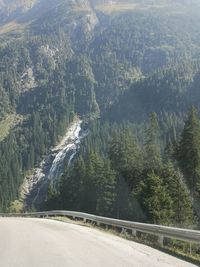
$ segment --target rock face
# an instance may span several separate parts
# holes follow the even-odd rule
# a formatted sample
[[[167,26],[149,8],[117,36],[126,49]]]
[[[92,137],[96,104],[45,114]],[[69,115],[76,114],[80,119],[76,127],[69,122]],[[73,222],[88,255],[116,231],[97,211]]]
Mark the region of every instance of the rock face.
[[[27,12],[33,8],[39,1],[40,0],[1,0],[0,3],[0,23],[5,23],[10,20],[14,19],[22,14],[26,13]]]
[[[25,28],[39,19],[44,18],[49,12],[52,14],[57,12],[57,10],[61,10],[66,16],[70,10],[74,12],[79,11],[85,13],[84,19],[80,21],[82,29],[85,34],[89,34],[94,28],[98,22],[98,20],[93,8],[93,3],[89,0],[0,0],[0,34],[1,32],[2,28],[6,28],[6,32],[11,29],[11,31],[17,30],[21,25]],[[59,14],[58,17],[59,20]]]
[[[62,4],[68,4],[69,6],[70,0],[0,0],[0,25],[4,25],[11,22],[20,23],[31,23],[44,15],[45,15],[51,10],[55,8],[60,6]]]
[[[36,83],[33,71],[33,68],[32,67],[28,67],[23,73],[21,77],[20,86],[20,90],[23,92],[27,91],[36,87],[37,85],[37,83]]]
[[[92,14],[87,14],[85,18],[85,31],[89,33],[93,31],[95,27],[98,23],[98,19],[95,13],[90,13]]]

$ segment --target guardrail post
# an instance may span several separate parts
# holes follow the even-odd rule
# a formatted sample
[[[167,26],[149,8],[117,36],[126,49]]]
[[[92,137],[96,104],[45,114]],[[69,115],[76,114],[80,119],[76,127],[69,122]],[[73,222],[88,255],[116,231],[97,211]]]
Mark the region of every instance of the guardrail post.
[[[192,255],[192,243],[190,241],[190,255]]]
[[[158,237],[158,243],[162,248],[163,246],[164,236],[160,235]]]
[[[121,233],[122,234],[126,234],[126,228],[122,228]]]
[[[132,229],[132,234],[135,238],[137,235],[137,231],[134,229]]]

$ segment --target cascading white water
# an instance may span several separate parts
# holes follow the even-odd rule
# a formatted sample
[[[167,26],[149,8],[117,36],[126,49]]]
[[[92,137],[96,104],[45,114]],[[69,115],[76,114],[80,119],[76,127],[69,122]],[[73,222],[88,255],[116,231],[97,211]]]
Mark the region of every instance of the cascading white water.
[[[69,166],[76,155],[80,147],[81,141],[86,135],[87,137],[88,132],[82,130],[81,126],[82,122],[79,118],[73,122],[71,126],[67,131],[64,137],[58,145],[52,149],[50,154],[42,161],[38,168],[35,169],[33,175],[28,176],[24,181],[23,192],[23,196],[22,198],[26,207],[29,208],[33,206],[40,208],[40,206],[43,202],[46,194],[49,183],[51,184],[54,189],[58,189],[59,182],[64,170],[65,163]]]
[[[79,120],[71,126],[66,135],[58,146],[51,151],[57,153],[50,169],[48,178],[53,187],[57,187],[58,181],[59,183],[59,179],[62,175],[64,170],[64,161],[68,162],[68,166],[70,165],[78,150],[81,142],[81,140],[84,134],[83,135],[79,134],[81,133],[81,123],[83,123]]]

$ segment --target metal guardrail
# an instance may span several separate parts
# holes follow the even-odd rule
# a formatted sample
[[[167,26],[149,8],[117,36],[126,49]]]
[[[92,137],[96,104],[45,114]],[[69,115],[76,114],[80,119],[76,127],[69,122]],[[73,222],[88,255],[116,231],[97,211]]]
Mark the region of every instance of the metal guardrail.
[[[163,240],[165,237],[185,241],[192,243],[200,243],[200,231],[187,229],[177,228],[158,225],[141,223],[121,220],[104,217],[89,214],[80,212],[68,211],[56,210],[54,211],[41,212],[25,213],[20,214],[10,213],[0,213],[0,217],[31,217],[40,218],[51,217],[62,216],[69,217],[75,219],[80,219],[85,222],[89,221],[94,223],[98,225],[103,225],[110,226],[122,229],[122,231],[131,230],[132,234],[136,236],[137,232],[146,233],[158,236],[159,245],[163,245]]]

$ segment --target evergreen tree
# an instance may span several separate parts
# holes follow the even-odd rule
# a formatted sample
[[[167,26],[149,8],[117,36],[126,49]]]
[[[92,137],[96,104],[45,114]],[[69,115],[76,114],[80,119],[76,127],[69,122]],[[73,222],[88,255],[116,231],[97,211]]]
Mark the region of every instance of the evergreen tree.
[[[97,214],[107,216],[112,216],[114,211],[114,204],[116,200],[116,173],[111,169],[110,162],[107,160],[105,160],[104,163],[104,168],[103,175],[101,180],[99,180],[98,185],[97,201],[96,212]]]
[[[115,203],[116,216],[119,218],[129,218],[129,206],[131,191],[137,184],[140,180],[143,166],[142,165],[142,156],[141,151],[137,143],[135,138],[130,130],[126,127],[119,131],[120,132],[115,132],[109,147],[109,157],[111,161],[112,168],[116,170],[117,183],[116,184],[116,205]]]
[[[45,208],[48,210],[52,210],[56,209],[61,208],[60,197],[60,193],[55,190],[51,185],[49,185],[46,198],[45,204]]]
[[[141,204],[146,212],[148,219],[149,220],[153,223],[158,224],[170,224],[173,214],[172,204],[172,200],[170,196],[166,186],[164,184],[162,178],[157,175],[153,172],[150,172],[144,180],[139,186],[137,193],[137,195],[139,198]]]
[[[118,132],[118,136],[115,132],[109,148],[109,157],[111,161],[112,165],[125,180],[131,189],[133,186],[137,184],[137,183],[140,178],[143,166],[142,165],[142,159],[143,161],[141,150],[133,134],[130,129],[126,128]]]
[[[82,209],[82,202],[84,198],[84,195],[83,182],[85,178],[85,163],[82,157],[81,157],[73,164],[75,165],[71,168],[67,168],[64,175],[63,174],[62,180],[60,186],[60,202],[62,206],[63,209],[81,211]]]
[[[144,149],[145,147],[145,159],[144,157],[145,162],[145,166],[147,170],[155,170],[160,168],[161,166],[161,158],[159,142],[159,129],[157,117],[156,113],[151,113],[150,116],[150,123],[148,128],[146,132],[145,144]]]
[[[164,183],[168,190],[170,196],[172,200],[172,207],[174,215],[172,219],[172,221],[173,225],[183,227],[188,227],[188,225],[192,225],[194,222],[194,216],[193,212],[192,203],[190,199],[189,193],[185,186],[183,182],[183,178],[179,170],[175,170],[171,162],[167,162],[162,170],[162,174]]]
[[[189,111],[187,120],[186,120],[179,144],[177,155],[177,157],[181,170],[182,170],[187,182],[187,184],[191,191],[194,198],[196,193],[199,195],[200,193],[200,124],[196,110],[193,106]]]

